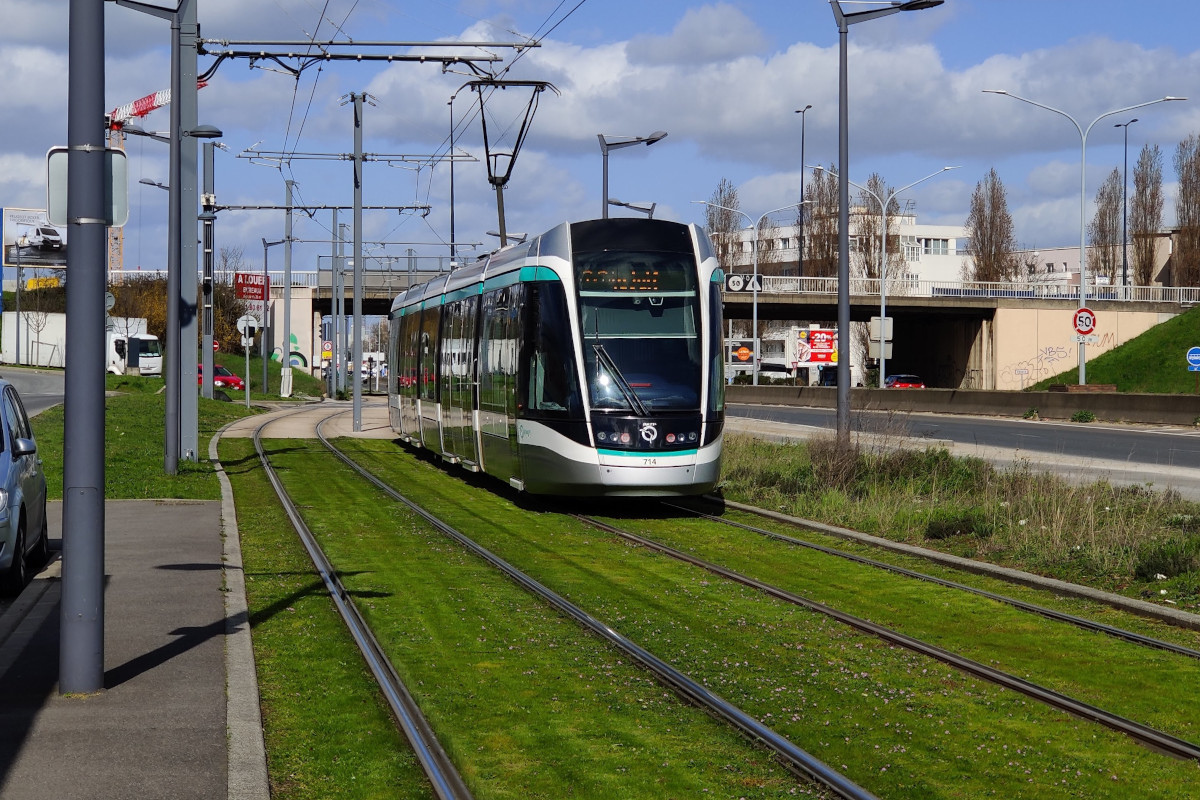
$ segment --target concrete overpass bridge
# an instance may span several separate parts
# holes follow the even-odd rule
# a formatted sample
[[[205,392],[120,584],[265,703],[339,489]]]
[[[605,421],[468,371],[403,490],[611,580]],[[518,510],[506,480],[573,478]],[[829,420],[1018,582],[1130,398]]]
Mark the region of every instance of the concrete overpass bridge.
[[[888,359],[888,373],[917,373],[932,387],[960,389],[1019,389],[1078,365],[1078,353],[1072,321],[1078,302],[1078,287],[1044,283],[997,283],[888,280],[886,290],[887,314],[894,319],[893,350]],[[1089,287],[1087,304],[1097,315],[1096,341],[1086,346],[1089,360],[1200,303],[1200,287]],[[757,319],[772,323],[818,323],[832,328],[837,316],[837,279],[759,275]],[[292,349],[304,356],[310,366],[320,364],[321,318],[333,314],[334,296],[331,270],[291,270]],[[363,275],[363,312],[369,316],[387,315],[393,298],[409,286],[446,274],[434,271],[366,270]],[[864,323],[880,312],[880,280],[855,277],[850,286],[851,321]],[[756,304],[750,275],[740,275],[741,290],[731,290],[736,281],[727,280],[724,305],[726,319],[750,321]],[[283,270],[269,270],[276,336],[282,336]],[[352,313],[351,275],[344,294],[346,315]]]
[[[943,282],[887,280],[886,313],[893,318],[893,348],[888,360],[888,374],[911,373],[922,376],[930,387],[961,389],[1019,389],[1078,365],[1078,347],[1072,322],[1079,303],[1079,287],[1037,283]],[[1087,345],[1088,361],[1200,303],[1200,288],[1090,286],[1086,303],[1097,315],[1096,341]],[[832,328],[837,318],[837,279],[760,276],[756,315],[760,321],[818,323]],[[853,322],[865,322],[880,314],[880,280],[855,278],[850,286],[850,315]],[[740,291],[728,290],[740,282],[727,280],[724,308],[727,319],[750,320],[754,316],[755,292],[746,288],[751,276],[742,276]],[[1179,354],[1182,369],[1185,355]]]

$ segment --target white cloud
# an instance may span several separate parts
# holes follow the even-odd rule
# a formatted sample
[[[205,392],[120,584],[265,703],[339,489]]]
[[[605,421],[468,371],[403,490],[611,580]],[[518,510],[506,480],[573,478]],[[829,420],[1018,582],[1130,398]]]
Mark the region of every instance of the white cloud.
[[[723,3],[688,10],[668,36],[643,35],[634,37],[628,42],[626,50],[630,63],[637,65],[690,65],[719,63],[762,52],[767,44],[765,38],[754,22],[733,6]]]

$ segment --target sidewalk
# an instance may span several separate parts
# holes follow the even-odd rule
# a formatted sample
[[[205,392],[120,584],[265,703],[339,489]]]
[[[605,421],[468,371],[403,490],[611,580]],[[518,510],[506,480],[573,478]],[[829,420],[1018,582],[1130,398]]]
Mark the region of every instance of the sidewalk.
[[[0,796],[5,800],[181,798],[267,797],[261,730],[234,731],[245,710],[258,720],[258,698],[251,660],[247,682],[245,658],[230,660],[228,708],[226,656],[250,647],[239,570],[236,591],[223,591],[222,502],[212,501],[146,501],[107,501],[105,507],[105,689],[96,695],[69,698],[58,695],[59,653],[61,502],[48,505],[52,561],[0,620]],[[241,594],[241,604],[226,608],[227,595]],[[231,573],[240,569],[240,557],[229,563]]]

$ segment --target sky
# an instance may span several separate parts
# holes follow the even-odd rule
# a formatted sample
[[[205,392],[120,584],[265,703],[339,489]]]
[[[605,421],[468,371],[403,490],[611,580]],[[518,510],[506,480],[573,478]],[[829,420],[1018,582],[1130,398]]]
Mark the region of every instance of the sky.
[[[548,81],[504,192],[507,231],[537,234],[561,222],[601,216],[602,159],[597,136],[640,136],[667,130],[663,141],[609,152],[609,197],[656,206],[655,217],[704,224],[704,205],[724,178],[737,187],[741,209],[751,218],[799,201],[802,166],[837,162],[839,41],[829,1],[817,0],[196,0],[203,38],[259,41],[538,42],[537,48],[455,48],[454,54],[497,55],[508,79]],[[1138,118],[1128,129],[1129,174],[1144,144],[1162,149],[1166,224],[1174,223],[1175,148],[1183,138],[1200,133],[1200,7],[1192,0],[947,0],[941,6],[862,22],[848,28],[849,178],[861,184],[877,172],[895,189],[949,166],[959,167],[903,192],[922,223],[963,225],[975,185],[994,167],[1005,186],[1018,244],[1031,249],[1079,245],[1081,135],[1067,117],[984,89],[1000,89],[1064,111],[1084,129],[1106,112],[1170,96],[1189,97],[1099,119],[1087,134],[1086,219],[1100,183],[1125,157],[1122,122]],[[454,165],[454,232],[460,251],[487,251],[498,243],[495,191],[488,181],[478,96],[461,86],[473,78],[465,68],[413,63],[329,63],[293,76],[269,64],[228,59],[199,93],[199,120],[224,131],[214,170],[219,205],[282,205],[289,179],[297,206],[352,203],[353,119],[345,98],[352,91],[372,95],[362,123],[365,153],[445,156],[453,119],[456,151],[474,158]],[[45,208],[45,151],[66,142],[68,0],[0,0],[0,103],[6,122],[0,142],[0,207]],[[364,204],[429,206],[428,214],[364,211],[364,240],[370,242],[367,266],[450,254],[450,164],[378,162],[364,166]],[[113,108],[169,86],[169,25],[157,17],[105,3],[105,108]],[[167,193],[138,180],[167,182],[167,146],[151,139],[128,139],[131,217],[125,229],[124,268],[157,269],[165,264]],[[247,268],[261,268],[262,242],[284,238],[283,211],[225,211],[217,217],[216,248],[240,253]],[[293,269],[329,268],[330,213],[296,214]],[[530,92],[514,87],[489,96],[484,111],[493,150],[511,148]],[[255,151],[321,154],[282,162],[249,157]],[[164,108],[144,118],[145,130],[166,131],[170,112]],[[841,0],[845,12],[881,7]],[[638,214],[612,207],[612,217]],[[273,247],[271,269],[283,264]]]

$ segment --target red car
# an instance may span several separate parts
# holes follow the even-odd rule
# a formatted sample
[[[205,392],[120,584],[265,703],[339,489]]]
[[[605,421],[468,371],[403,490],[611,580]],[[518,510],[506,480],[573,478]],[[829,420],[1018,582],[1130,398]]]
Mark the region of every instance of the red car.
[[[245,391],[245,384],[241,378],[219,364],[215,364],[213,380],[214,389],[228,389],[238,391]],[[197,376],[198,374],[198,387],[203,385],[202,365],[198,365]]]
[[[926,388],[922,380],[916,375],[905,374],[889,375],[885,380],[885,388],[912,388],[921,389]]]

